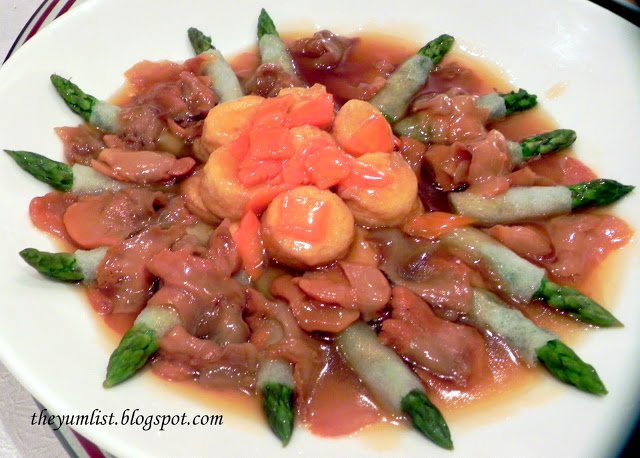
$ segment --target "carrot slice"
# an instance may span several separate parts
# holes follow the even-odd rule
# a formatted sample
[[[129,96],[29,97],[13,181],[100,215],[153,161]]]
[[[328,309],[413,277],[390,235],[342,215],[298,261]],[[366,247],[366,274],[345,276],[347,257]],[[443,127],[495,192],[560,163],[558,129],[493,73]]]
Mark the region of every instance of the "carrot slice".
[[[258,214],[265,210],[268,205],[275,197],[281,193],[294,188],[297,185],[289,183],[281,183],[274,186],[267,186],[253,194],[246,206],[245,210]]]
[[[317,149],[311,152],[306,158],[305,163],[310,175],[310,181],[321,189],[327,189],[338,184],[350,174],[351,170],[349,163],[348,156],[341,149],[331,146]]]
[[[259,278],[263,271],[265,251],[263,245],[260,230],[260,221],[252,210],[245,214],[240,222],[238,230],[231,236],[236,244],[244,268],[248,275],[253,279]]]
[[[254,126],[249,133],[249,157],[256,159],[288,159],[294,152],[288,128],[283,127],[270,127],[266,128],[262,127],[258,128]]]
[[[365,121],[351,136],[347,142],[343,147],[352,154],[358,156],[368,153],[375,152],[389,152],[393,150],[394,144],[394,137],[388,123],[382,115],[374,114]]]
[[[445,234],[457,228],[474,224],[475,220],[469,217],[443,212],[429,212],[415,217],[404,224],[402,229],[406,233],[412,236],[433,239]]]
[[[311,125],[323,128],[327,128],[333,123],[334,117],[334,103],[332,94],[324,93],[316,97],[304,102],[292,106],[287,117],[286,123],[289,127],[293,127],[305,125]]]
[[[287,120],[287,115],[289,110],[295,101],[295,98],[291,95],[285,95],[274,98],[266,99],[259,107],[254,118],[253,123],[253,128],[284,127]]]

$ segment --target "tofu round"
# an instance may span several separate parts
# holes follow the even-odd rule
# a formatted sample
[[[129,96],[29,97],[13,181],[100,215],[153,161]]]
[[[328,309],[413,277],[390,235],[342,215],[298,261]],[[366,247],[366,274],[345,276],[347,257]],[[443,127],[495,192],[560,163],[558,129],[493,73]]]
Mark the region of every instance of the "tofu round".
[[[408,163],[397,153],[370,153],[357,158],[361,162],[367,164],[388,176],[389,183],[385,186],[379,187],[346,186],[342,185],[338,187],[338,194],[344,201],[352,213],[357,223],[363,226],[373,228],[395,226],[401,224],[406,217],[414,210],[417,197],[418,187],[417,178]]]
[[[271,202],[262,218],[262,233],[267,253],[278,262],[296,268],[306,268],[324,265],[342,257],[347,253],[355,234],[354,218],[345,203],[334,193],[311,186],[302,186],[280,194]]]
[[[265,185],[259,185],[249,188],[244,187],[237,178],[239,166],[239,162],[230,145],[225,145],[218,148],[211,153],[204,168],[200,186],[201,200],[205,207],[212,213],[221,219],[228,218],[232,220],[240,220],[244,214],[248,203],[253,196],[264,189]]]
[[[207,151],[211,152],[219,147],[237,139],[242,131],[248,128],[264,98],[259,96],[249,95],[230,101],[219,104],[210,110],[204,122],[202,138],[202,144]]]

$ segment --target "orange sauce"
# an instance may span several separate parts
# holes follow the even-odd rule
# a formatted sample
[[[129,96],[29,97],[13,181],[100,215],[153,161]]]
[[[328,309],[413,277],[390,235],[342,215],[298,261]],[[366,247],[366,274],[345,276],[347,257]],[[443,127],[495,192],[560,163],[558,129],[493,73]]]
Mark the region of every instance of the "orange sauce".
[[[385,415],[370,400],[365,389],[337,355],[333,351],[306,408],[306,424],[315,434],[332,436],[357,432],[368,443],[377,444],[384,449],[397,442],[392,439],[398,423]],[[452,383],[429,374],[425,378],[427,391],[449,420],[460,421],[469,418],[491,420],[486,411],[497,412],[496,403],[503,409],[515,408],[518,396],[526,393],[540,377],[546,376],[541,368],[529,369],[518,363],[508,349],[496,339],[490,339],[487,344],[491,368],[484,377],[464,389],[457,388]],[[167,389],[198,400],[206,409],[226,415],[255,419],[258,429],[265,430],[259,400],[236,391],[205,389],[193,382],[169,382],[157,379],[153,382],[166,385]],[[345,73],[355,81],[375,71],[372,62],[383,61],[398,64],[415,52],[416,46],[405,41],[372,34],[361,34],[349,58],[351,63]],[[513,89],[504,80],[498,70],[472,57],[462,54],[454,54],[447,57],[443,63],[455,62],[469,71],[460,76],[460,83],[478,93],[486,93],[493,90],[506,91]],[[490,127],[500,130],[509,139],[516,140],[556,128],[552,118],[539,107],[494,123]],[[541,304],[534,303],[520,307],[524,314],[540,325],[558,334],[567,342],[575,342],[588,326],[577,323],[574,319],[560,316]],[[595,270],[584,286],[585,292],[605,304],[616,303],[611,292],[615,291],[617,265],[623,265],[623,255],[617,254]],[[130,315],[108,315],[102,317],[115,348],[120,336],[133,322],[134,317]],[[229,61],[241,78],[248,78],[259,63],[254,49],[240,54]],[[330,73],[315,71],[305,71],[304,76],[307,81],[325,84],[329,92],[337,83]],[[447,84],[446,79],[456,75],[438,75],[430,80],[429,87],[435,89]],[[131,95],[126,90],[116,100],[124,101]]]

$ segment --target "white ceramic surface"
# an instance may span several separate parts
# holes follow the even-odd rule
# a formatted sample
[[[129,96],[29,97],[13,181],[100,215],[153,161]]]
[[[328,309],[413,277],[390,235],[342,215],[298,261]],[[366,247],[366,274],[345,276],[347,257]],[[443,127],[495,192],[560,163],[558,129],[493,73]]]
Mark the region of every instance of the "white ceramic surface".
[[[480,3],[473,0],[322,1],[300,0],[293,2],[240,0],[233,1],[94,0],[78,7],[42,31],[0,69],[0,148],[34,150],[55,158],[63,155],[53,127],[78,123],[56,95],[47,78],[54,72],[71,77],[90,93],[105,98],[123,83],[122,72],[141,59],[184,59],[191,56],[185,30],[192,25],[213,34],[216,45],[228,55],[253,44],[257,14],[262,6],[268,9],[281,30],[329,28],[342,34],[374,29],[416,40],[416,45],[444,32],[455,35],[461,48],[501,66],[513,84],[541,94],[541,103],[561,125],[576,129],[580,138],[574,147],[582,159],[602,175],[638,186],[640,130],[640,29],[583,0],[539,0],[535,2],[493,0]],[[225,425],[215,428],[188,426],[146,431],[134,426],[76,427],[82,434],[119,456],[282,456],[449,456],[408,428],[384,439],[360,438],[322,439],[298,428],[290,445],[283,450],[258,418],[244,419],[223,407],[217,409],[152,378],[149,373],[110,391],[101,388],[105,365],[114,342],[75,288],[43,280],[22,263],[16,252],[27,245],[54,250],[53,242],[30,225],[27,210],[30,199],[49,190],[24,174],[5,156],[0,156],[1,175],[5,192],[0,194],[0,243],[3,255],[0,261],[0,358],[22,383],[49,408],[61,414],[90,413],[95,409],[118,416],[126,409],[139,408],[143,414],[225,414]],[[623,329],[591,331],[575,349],[598,369],[611,394],[599,399],[562,386],[548,378],[518,398],[460,417],[450,424],[456,448],[454,456],[593,456],[614,454],[620,448],[640,406],[640,320],[636,290],[640,269],[637,243],[627,246],[623,270],[615,279],[615,314],[627,325]],[[635,228],[640,227],[639,195],[638,191],[616,208]],[[543,94],[559,82],[567,86],[561,96],[549,100]]]

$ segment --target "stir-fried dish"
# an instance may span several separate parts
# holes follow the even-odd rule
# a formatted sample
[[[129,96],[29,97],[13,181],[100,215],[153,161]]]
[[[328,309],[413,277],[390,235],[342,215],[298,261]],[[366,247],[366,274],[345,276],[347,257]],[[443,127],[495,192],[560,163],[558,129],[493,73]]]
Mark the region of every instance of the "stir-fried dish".
[[[128,322],[128,329],[109,359],[104,387],[118,385],[146,367],[167,380],[193,380],[209,389],[235,389],[259,399],[271,429],[285,445],[298,421],[318,435],[345,435],[384,419],[406,420],[437,445],[452,449],[451,433],[440,409],[468,403],[539,364],[560,381],[592,394],[607,394],[595,369],[580,359],[555,333],[557,323],[579,321],[601,327],[621,325],[608,310],[581,292],[584,282],[607,255],[630,240],[631,231],[621,219],[589,209],[611,204],[633,188],[597,176],[577,159],[562,152],[577,139],[570,129],[540,131],[528,118],[538,99],[523,89],[501,93],[449,51],[455,39],[443,34],[412,53],[366,38],[347,38],[324,31],[285,44],[264,9],[258,23],[258,52],[244,53],[229,63],[206,35],[193,28],[187,33],[197,56],[182,62],[140,62],[125,73],[128,85],[114,103],[98,100],[61,75],[50,79],[65,103],[86,122],[78,126],[58,128],[67,164],[25,151],[7,151],[22,168],[57,190],[31,200],[30,215],[35,226],[68,242],[75,252],[49,253],[30,248],[20,252],[25,261],[47,277],[84,284],[96,312]]]

